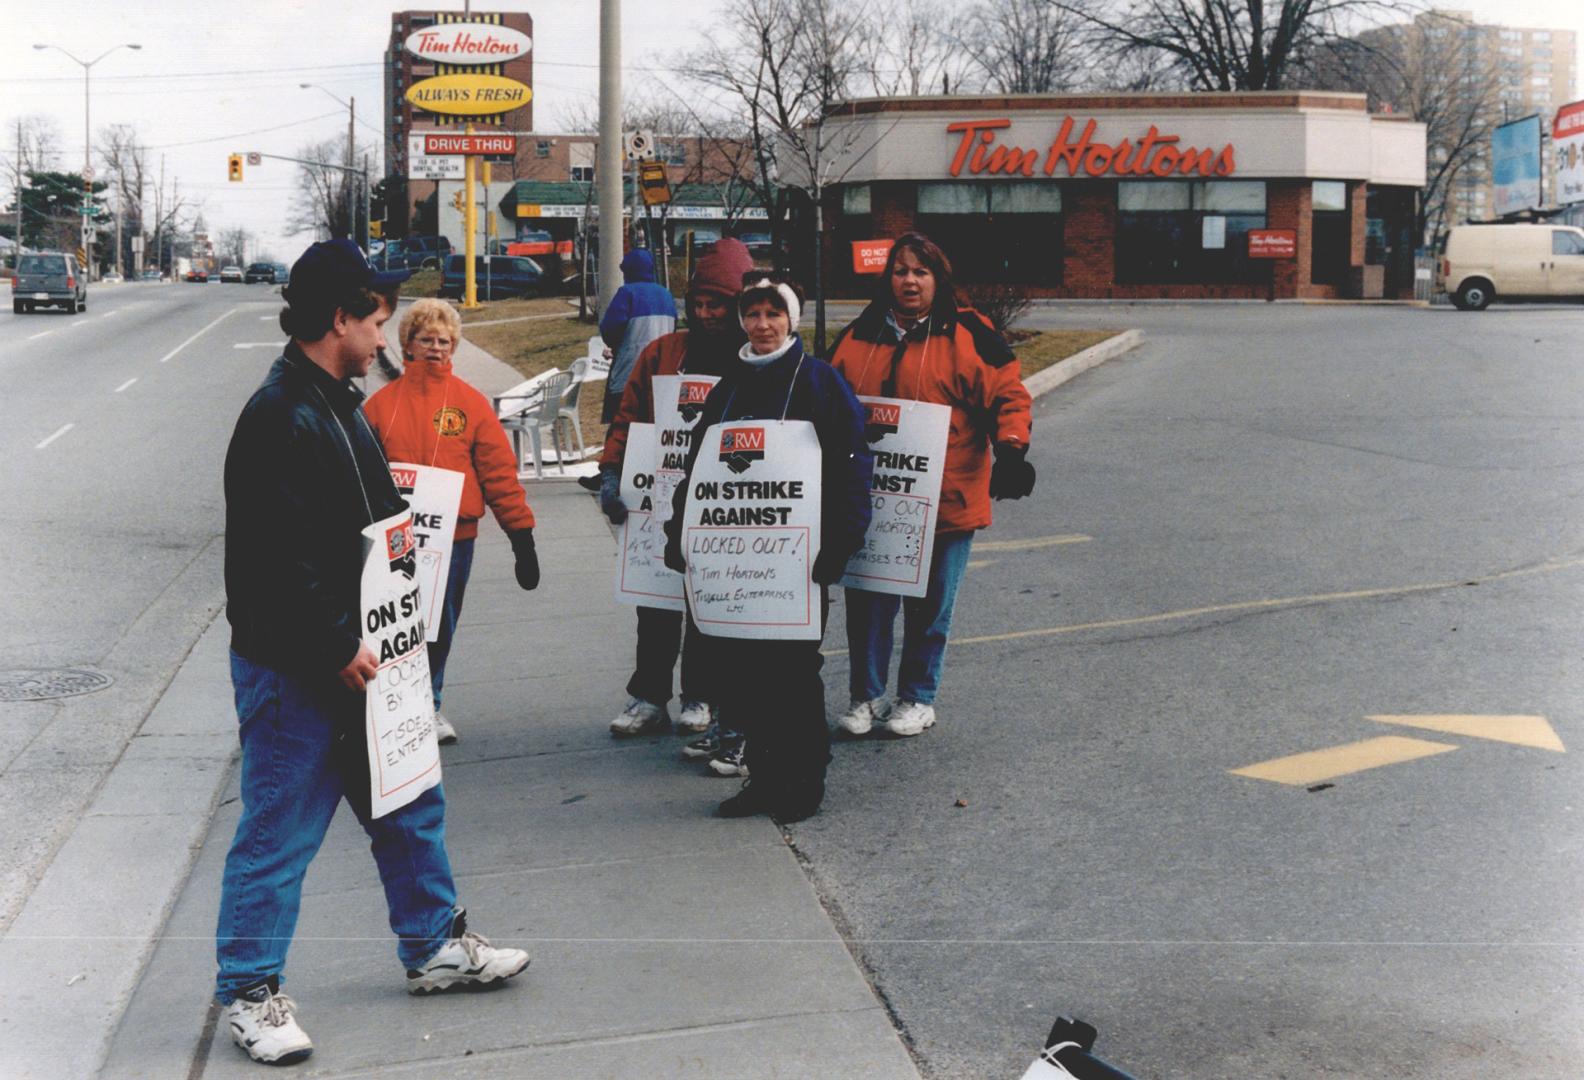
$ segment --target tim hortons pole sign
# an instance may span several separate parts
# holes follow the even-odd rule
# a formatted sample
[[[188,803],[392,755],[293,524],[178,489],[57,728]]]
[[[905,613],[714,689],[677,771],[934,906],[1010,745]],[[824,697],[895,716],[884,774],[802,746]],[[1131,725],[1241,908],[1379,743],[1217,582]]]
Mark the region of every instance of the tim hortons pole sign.
[[[1046,178],[1060,174],[1071,177],[1112,177],[1231,176],[1235,170],[1234,146],[1229,143],[1218,149],[1182,147],[1179,136],[1160,132],[1152,123],[1143,135],[1110,143],[1097,140],[1098,121],[1089,118],[1080,129],[1072,116],[1064,117],[1049,148],[1023,148],[997,143],[996,131],[1012,126],[1007,118],[962,121],[947,125],[947,131],[961,136],[950,164],[949,175],[998,175],[1034,177],[1038,168]]]
[[[408,52],[426,60],[459,65],[477,65],[503,63],[527,55],[531,50],[531,40],[527,35],[505,26],[472,22],[435,25],[414,31],[405,41],[404,46]]]

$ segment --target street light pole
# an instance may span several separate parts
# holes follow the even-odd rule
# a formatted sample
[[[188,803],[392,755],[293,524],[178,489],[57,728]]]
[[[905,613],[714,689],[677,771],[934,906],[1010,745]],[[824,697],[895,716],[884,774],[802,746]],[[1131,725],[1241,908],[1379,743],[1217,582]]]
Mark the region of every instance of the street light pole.
[[[91,68],[113,52],[121,48],[140,50],[142,45],[134,43],[124,43],[113,46],[91,61],[84,61],[60,46],[46,43],[35,43],[32,47],[36,50],[55,49],[84,68],[84,104],[85,128],[83,178],[84,191],[81,212],[81,243],[85,259],[83,270],[85,277],[92,278],[92,240],[89,226],[92,191],[90,100],[90,80]]]

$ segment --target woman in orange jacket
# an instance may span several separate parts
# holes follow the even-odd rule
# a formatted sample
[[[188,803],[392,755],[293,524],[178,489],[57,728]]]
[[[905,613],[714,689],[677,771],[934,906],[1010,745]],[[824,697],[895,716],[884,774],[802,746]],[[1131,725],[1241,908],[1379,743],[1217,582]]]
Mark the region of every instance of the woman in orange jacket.
[[[364,406],[366,416],[385,447],[387,458],[461,472],[464,478],[440,627],[432,627],[428,648],[437,729],[442,743],[456,742],[455,728],[440,714],[444,675],[471,568],[478,525],[487,503],[512,544],[517,582],[525,591],[536,588],[540,576],[533,536],[535,520],[518,477],[518,460],[489,400],[452,372],[452,358],[461,337],[461,319],[449,303],[425,297],[412,305],[400,320],[399,338],[404,360],[404,374],[371,396]]]
[[[1034,468],[1026,459],[1030,434],[1030,397],[1021,380],[1018,360],[1000,334],[973,308],[958,305],[949,259],[923,234],[909,232],[895,241],[881,280],[881,295],[836,338],[830,365],[843,374],[858,395],[910,399],[949,406],[951,414],[928,591],[921,599],[849,588],[845,590],[852,708],[837,722],[851,735],[865,735],[877,726],[897,736],[916,736],[935,723],[934,703],[941,676],[956,594],[967,562],[974,532],[991,524],[991,499],[1024,497],[1034,489]],[[898,607],[906,610],[895,706],[885,698]]]

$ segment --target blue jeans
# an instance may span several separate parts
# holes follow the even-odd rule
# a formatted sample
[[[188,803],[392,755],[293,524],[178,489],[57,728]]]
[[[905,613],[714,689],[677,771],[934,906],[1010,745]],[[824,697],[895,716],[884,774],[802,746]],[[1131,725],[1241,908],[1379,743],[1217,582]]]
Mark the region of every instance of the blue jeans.
[[[226,860],[217,930],[217,1000],[228,1005],[240,990],[282,973],[298,916],[304,875],[349,784],[368,781],[348,763],[365,755],[361,739],[362,697],[331,686],[316,686],[231,653],[231,665],[242,747],[241,790],[243,813]],[[348,798],[368,836],[387,899],[390,926],[399,938],[397,954],[406,969],[418,968],[446,942],[456,906],[455,888],[444,844],[444,796],[438,784],[404,807],[376,820],[367,817],[367,798]],[[350,750],[336,747],[338,733],[353,741]]]
[[[441,705],[445,669],[454,638],[472,565],[476,538],[454,541],[450,562],[446,592],[439,626],[431,636],[427,644],[433,694],[434,707],[438,711]]]
[[[850,656],[850,693],[853,701],[869,701],[885,694],[893,647],[894,625],[899,606],[904,609],[904,635],[897,681],[897,697],[902,700],[933,705],[939,687],[956,595],[969,557],[973,532],[936,533],[927,592],[921,599],[846,588],[846,622]]]

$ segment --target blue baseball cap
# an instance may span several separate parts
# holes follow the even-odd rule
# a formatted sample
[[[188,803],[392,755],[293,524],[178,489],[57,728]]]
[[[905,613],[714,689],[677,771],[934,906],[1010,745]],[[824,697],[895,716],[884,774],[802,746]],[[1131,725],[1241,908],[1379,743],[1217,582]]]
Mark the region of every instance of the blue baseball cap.
[[[411,272],[405,269],[380,271],[375,268],[356,244],[346,237],[315,243],[308,247],[291,269],[289,283],[283,291],[288,303],[295,297],[307,301],[317,298],[323,300],[343,294],[350,289],[361,288],[382,291],[399,284],[411,277]]]

